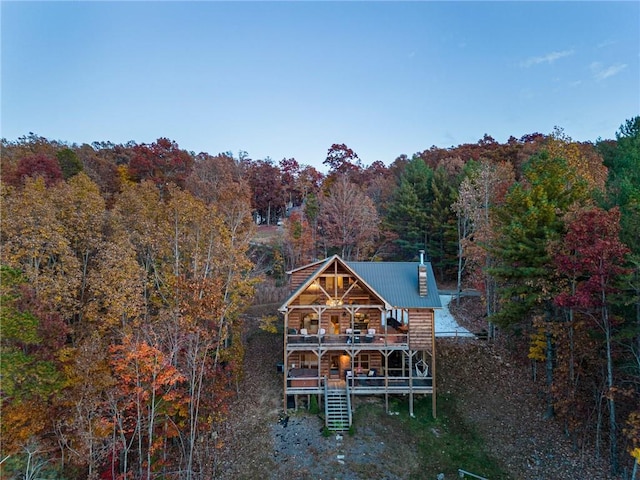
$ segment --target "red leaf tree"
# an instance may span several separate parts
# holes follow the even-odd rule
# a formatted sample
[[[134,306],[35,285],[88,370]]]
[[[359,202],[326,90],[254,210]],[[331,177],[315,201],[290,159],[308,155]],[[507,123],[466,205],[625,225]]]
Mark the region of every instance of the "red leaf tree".
[[[620,211],[616,208],[608,211],[598,208],[591,208],[575,211],[568,216],[567,232],[555,257],[557,271],[567,279],[568,289],[557,296],[555,301],[559,306],[574,310],[584,315],[585,319],[604,334],[604,350],[606,365],[605,383],[607,391],[603,392],[602,399],[606,398],[609,411],[609,436],[610,458],[612,473],[616,473],[618,469],[617,434],[615,384],[613,362],[613,337],[616,326],[616,319],[611,312],[611,296],[618,291],[616,283],[627,270],[624,266],[625,258],[630,250],[619,240],[620,228]]]
[[[26,177],[42,177],[47,187],[57,183],[63,179],[62,171],[58,162],[55,158],[44,154],[37,154],[21,158],[16,167],[9,175],[5,176],[4,181],[8,184],[16,186],[22,185]]]
[[[133,155],[129,164],[129,170],[132,177],[138,181],[142,181],[148,179],[159,185],[171,182],[183,188],[186,179],[191,172],[193,164],[193,157],[187,152],[180,149],[177,143],[165,138],[161,138],[149,145],[144,144],[133,147]]]

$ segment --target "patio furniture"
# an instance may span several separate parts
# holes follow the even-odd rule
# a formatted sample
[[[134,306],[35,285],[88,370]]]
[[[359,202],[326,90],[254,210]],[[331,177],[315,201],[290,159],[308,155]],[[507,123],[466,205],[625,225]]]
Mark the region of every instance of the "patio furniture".
[[[297,329],[293,328],[289,328],[288,331],[289,338],[288,339],[289,343],[297,343],[299,342],[299,338],[297,337],[298,333]]]
[[[369,330],[368,328],[368,332],[365,337],[365,343],[371,343],[374,341],[375,337],[376,330],[374,328],[370,328]]]
[[[311,338],[309,334],[308,335],[308,330],[304,328],[303,327],[300,331],[300,335],[301,334],[303,338],[303,342],[305,342],[306,343],[311,341]]]

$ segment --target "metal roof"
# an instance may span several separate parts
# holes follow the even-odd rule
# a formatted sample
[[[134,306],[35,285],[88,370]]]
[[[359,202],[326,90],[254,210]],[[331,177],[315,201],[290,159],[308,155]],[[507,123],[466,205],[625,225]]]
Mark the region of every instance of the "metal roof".
[[[428,261],[424,263],[427,270],[427,295],[423,297],[419,295],[418,284],[418,262],[347,262],[335,255],[322,261],[314,262],[304,267],[317,266],[314,272],[307,279],[287,300],[279,310],[284,311],[290,302],[312,282],[326,266],[336,260],[342,263],[355,274],[362,279],[369,288],[392,308],[442,308],[432,267]]]
[[[432,267],[428,261],[424,263],[427,269],[427,296],[421,297],[418,290],[418,270],[419,262],[344,262],[390,304],[396,308],[442,308]]]

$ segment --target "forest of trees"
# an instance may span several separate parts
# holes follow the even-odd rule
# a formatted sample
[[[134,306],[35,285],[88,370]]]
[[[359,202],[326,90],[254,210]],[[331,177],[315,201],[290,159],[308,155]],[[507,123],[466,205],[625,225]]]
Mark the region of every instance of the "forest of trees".
[[[434,147],[386,165],[379,160],[367,166],[346,144],[331,144],[324,162],[327,174],[289,158],[252,160],[247,153],[195,154],[164,137],[151,144],[71,144],[30,134],[15,141],[2,140],[1,171],[2,222],[0,275],[1,329],[2,474],[10,478],[213,478],[219,466],[219,433],[226,422],[225,412],[243,375],[242,314],[264,282],[281,284],[286,270],[335,253],[348,260],[414,260],[424,248],[440,282],[480,290],[486,310],[489,339],[509,336],[531,361],[533,378],[542,377],[548,416],[559,420],[578,449],[609,459],[614,474],[635,467],[640,456],[640,116],[623,122],[614,140],[575,143],[558,128],[548,135],[535,133],[500,144],[486,134],[478,143],[443,149]],[[257,226],[282,224],[282,240],[266,247],[252,243]]]

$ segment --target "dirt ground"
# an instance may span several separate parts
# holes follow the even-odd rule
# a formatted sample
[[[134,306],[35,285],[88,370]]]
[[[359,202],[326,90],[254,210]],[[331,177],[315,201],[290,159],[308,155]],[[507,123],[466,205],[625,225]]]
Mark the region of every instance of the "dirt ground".
[[[286,418],[282,413],[282,374],[277,372],[276,365],[282,357],[282,336],[267,334],[257,329],[257,316],[249,316],[246,323],[246,374],[240,386],[238,398],[231,408],[227,430],[219,433],[224,442],[217,477],[223,479],[345,479],[402,479],[417,463],[416,454],[410,438],[393,435],[393,416],[374,424],[361,421],[354,436],[322,435],[322,422],[317,416],[293,413]],[[503,459],[503,468],[513,480],[536,480],[611,479],[605,464],[594,459],[590,451],[575,450],[562,432],[561,426],[553,420],[544,420],[544,405],[537,387],[531,383],[527,366],[509,356],[499,344],[489,344],[481,340],[437,339],[438,386],[440,391],[455,394],[466,422],[474,426],[486,441],[487,448],[494,457]],[[461,324],[472,331],[483,329],[482,309],[477,298],[466,298],[459,308],[451,307]],[[394,455],[384,454],[392,446]]]

